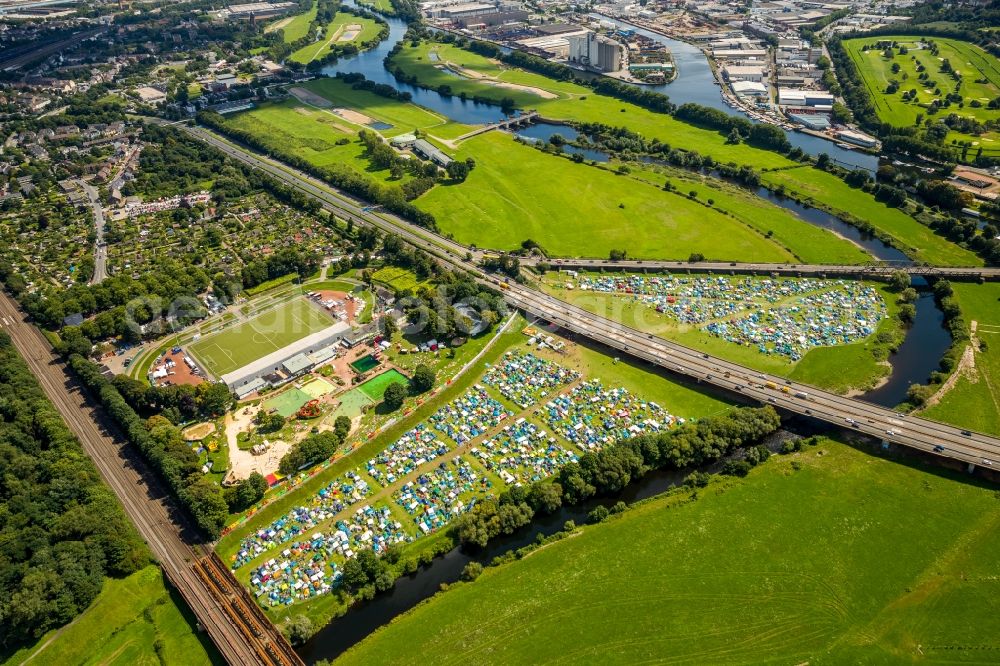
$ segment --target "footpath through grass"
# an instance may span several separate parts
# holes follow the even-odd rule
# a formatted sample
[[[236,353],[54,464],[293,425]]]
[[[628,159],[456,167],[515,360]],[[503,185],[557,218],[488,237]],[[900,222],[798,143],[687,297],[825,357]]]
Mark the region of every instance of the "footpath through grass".
[[[30,658],[32,664],[92,664],[132,666],[171,664],[200,665],[225,663],[203,633],[197,632],[194,619],[180,598],[168,588],[158,567],[151,565],[124,579],[107,579],[96,600],[75,621],[61,629],[49,632],[35,644],[12,655],[5,663],[11,665],[23,663]]]
[[[987,663],[1000,648],[1000,588],[995,555],[1000,545],[1000,506],[993,488],[977,487],[963,475],[923,469],[873,457],[831,440],[794,454],[770,460],[744,480],[722,479],[697,492],[681,491],[648,502],[515,562],[488,570],[473,583],[456,585],[402,616],[342,656],[337,664],[377,664],[636,663],[667,660],[678,663],[896,663],[914,661]]]
[[[953,283],[953,289],[962,309],[964,317],[970,326],[975,322],[975,336],[978,342],[978,348],[973,354],[973,364],[964,363],[956,372],[957,376],[953,387],[948,388],[938,403],[922,411],[922,416],[986,433],[1000,435],[1000,284],[988,283],[980,285]]]
[[[372,39],[378,34],[380,27],[374,20],[357,16],[351,13],[341,11],[336,13],[332,20],[326,25],[325,32],[320,39],[297,50],[288,58],[292,61],[302,64],[307,64],[328,55],[334,47],[349,44],[362,43]]]

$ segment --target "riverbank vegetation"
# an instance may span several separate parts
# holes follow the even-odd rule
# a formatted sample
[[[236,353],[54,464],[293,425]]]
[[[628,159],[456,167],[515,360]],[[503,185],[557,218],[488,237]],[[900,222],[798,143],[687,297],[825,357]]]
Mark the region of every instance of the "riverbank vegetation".
[[[782,175],[790,167],[809,176],[810,191],[802,193],[815,205],[850,220],[863,220],[890,236],[914,258],[940,264],[982,264],[981,260],[972,253],[935,234],[909,214],[911,209],[891,208],[866,191],[847,186],[838,175],[822,169],[804,166],[798,157],[755,147],[744,141],[728,141],[729,132],[713,129],[712,117],[704,117],[704,127],[677,120],[674,116],[599,93],[579,84],[512,67],[473,52],[457,44],[422,40],[399,44],[390,58],[390,67],[400,80],[449,94],[481,97],[509,107],[537,110],[544,118],[577,123],[603,124],[624,128],[660,145],[698,154],[701,168],[706,157],[713,163],[743,165],[760,172],[762,183],[770,189],[779,189],[793,196],[800,194],[796,181]],[[882,218],[892,221],[888,229],[882,229]]]
[[[629,664],[668,655],[693,662],[746,662],[776,660],[791,663],[932,660],[979,654],[1000,627],[993,600],[1000,589],[992,574],[991,554],[1000,548],[1000,507],[991,488],[979,486],[961,475],[879,458],[836,441],[822,439],[796,453],[771,458],[744,478],[715,478],[704,488],[698,483],[645,501],[596,525],[572,528],[570,536],[547,544],[522,559],[487,568],[472,582],[455,584],[373,634],[338,658],[341,664],[396,663],[469,659],[473,654],[490,663],[598,658],[611,654]]]
[[[954,377],[925,395],[925,407],[919,411],[922,416],[980,432],[1000,435],[1000,285],[995,283],[975,284],[952,283],[950,287],[952,298],[961,311],[963,334],[967,341],[956,350],[952,360]]]
[[[0,427],[0,454],[5,472],[0,479],[0,542],[4,543],[0,584],[0,653],[13,649],[73,620],[98,596],[108,577],[128,576],[148,564],[150,554],[111,491],[102,484],[96,468],[54,408],[5,333],[0,333],[0,402],[3,418]]]

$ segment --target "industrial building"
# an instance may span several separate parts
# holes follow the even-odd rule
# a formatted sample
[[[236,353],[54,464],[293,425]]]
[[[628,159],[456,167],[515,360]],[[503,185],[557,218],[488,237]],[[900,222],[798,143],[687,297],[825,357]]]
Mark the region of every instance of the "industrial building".
[[[604,72],[614,72],[621,70],[622,56],[622,47],[618,42],[588,31],[585,35],[569,36],[569,61],[587,67]]]
[[[289,12],[298,7],[296,2],[260,2],[232,5],[220,11],[219,14],[220,18],[228,19],[245,20],[249,19],[253,20],[264,19],[282,15]]]
[[[778,93],[778,103],[783,106],[807,107],[828,108],[832,107],[834,101],[834,97],[831,93],[824,91],[818,91],[783,88],[779,88]]]
[[[431,17],[463,27],[478,26],[493,26],[513,23],[526,22],[529,15],[518,3],[504,2],[491,3],[479,2],[467,2],[456,4],[439,6],[430,10]]]
[[[739,81],[762,82],[764,75],[764,67],[755,65],[748,66],[744,65],[726,65],[722,71],[727,80],[731,82]]]
[[[764,98],[768,97],[768,89],[762,82],[756,81],[740,81],[731,82],[731,88],[734,94],[740,97],[749,97]]]

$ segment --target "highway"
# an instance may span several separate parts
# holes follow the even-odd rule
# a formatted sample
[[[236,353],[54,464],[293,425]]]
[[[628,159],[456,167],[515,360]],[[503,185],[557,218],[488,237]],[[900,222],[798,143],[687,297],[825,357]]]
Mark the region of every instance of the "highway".
[[[155,473],[132,447],[126,444],[100,408],[95,405],[54,353],[40,330],[25,320],[15,301],[4,292],[0,292],[0,330],[6,331],[51,401],[94,462],[105,482],[116,494],[173,586],[178,590],[226,661],[237,666],[290,666],[303,664],[285,639],[267,619],[227,568],[213,555],[206,555],[211,549],[159,481]]]
[[[327,209],[360,224],[366,223],[397,234],[415,246],[501,290],[509,304],[531,315],[670,371],[793,413],[804,414],[840,427],[853,429],[889,442],[979,466],[1000,466],[1000,439],[900,413],[859,400],[820,390],[808,385],[769,377],[749,368],[698,352],[682,345],[633,329],[540,292],[486,273],[475,262],[482,254],[399,218],[384,213],[374,214],[358,201],[334,192],[329,186],[305,174],[233,144],[202,128],[181,126],[184,130],[242,162],[267,172],[279,180],[315,198]],[[674,264],[678,262],[618,262],[615,267],[633,269],[655,263]],[[828,266],[796,266],[798,270],[813,274],[830,271]],[[742,264],[763,272],[774,272],[774,264]],[[936,275],[926,267],[911,266],[905,269],[919,275]],[[971,269],[989,275],[996,275],[999,269]],[[710,264],[724,271],[733,268],[733,264]],[[704,270],[704,262],[692,265]]]
[[[548,262],[552,267],[586,270],[599,270],[677,272],[690,272],[765,275],[781,275],[795,277],[831,277],[842,276],[865,279],[883,278],[894,271],[903,271],[914,277],[936,279],[941,278],[960,281],[989,281],[1000,280],[1000,268],[990,267],[946,267],[902,264],[875,263],[860,265],[831,265],[753,263],[735,262],[639,260],[627,260],[619,261],[583,258],[567,259],[546,259],[534,257],[521,259],[521,264],[530,266]]]
[[[77,33],[57,42],[43,44],[33,49],[19,50],[9,55],[0,55],[0,70],[7,71],[14,71],[26,65],[48,57],[55,53],[73,48],[89,38],[96,37],[107,29],[102,27]]]

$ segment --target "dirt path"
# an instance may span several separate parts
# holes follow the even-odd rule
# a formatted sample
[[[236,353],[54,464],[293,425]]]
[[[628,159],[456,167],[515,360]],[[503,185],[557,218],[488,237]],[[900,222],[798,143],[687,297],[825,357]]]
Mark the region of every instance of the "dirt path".
[[[980,349],[976,333],[978,324],[974,319],[970,324],[970,340],[963,352],[962,356],[954,371],[941,386],[926,402],[921,411],[938,404],[941,400],[955,385],[960,377],[965,377],[972,383],[977,383],[979,378],[975,363],[975,353]]]
[[[544,99],[556,99],[560,96],[550,91],[536,87],[506,82],[496,78],[477,71],[465,68],[460,65],[449,61],[442,63],[441,66],[450,70],[462,77],[466,78],[497,87],[527,92],[538,96]]]

